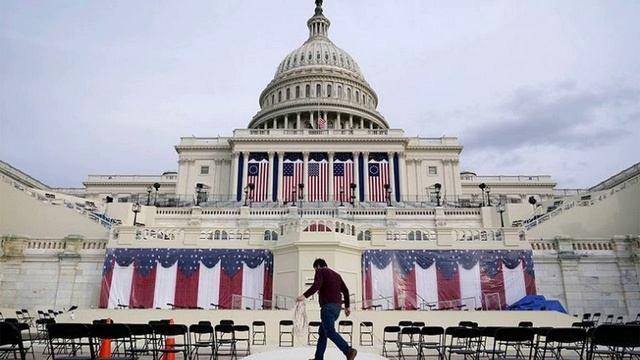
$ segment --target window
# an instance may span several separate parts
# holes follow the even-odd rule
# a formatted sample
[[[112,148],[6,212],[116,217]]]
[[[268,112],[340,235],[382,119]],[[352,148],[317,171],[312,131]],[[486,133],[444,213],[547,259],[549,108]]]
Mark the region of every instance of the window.
[[[322,85],[318,84],[316,86],[316,97],[320,97],[321,95],[321,86]]]
[[[271,104],[272,106],[275,102],[275,96],[276,95],[272,94],[271,100]]]
[[[310,96],[310,86],[308,83],[305,88],[305,97],[309,98]]]
[[[209,166],[201,166],[200,171],[200,173],[201,175],[205,175],[209,174]]]
[[[281,102],[282,100],[282,93],[280,90],[278,93],[278,102]]]
[[[220,230],[216,230],[214,233],[214,240],[220,240],[221,234]]]
[[[332,87],[329,83],[329,85],[327,85],[327,97],[331,97],[332,93]]]
[[[347,100],[350,101],[351,101],[351,90],[349,87],[347,90]]]
[[[431,175],[436,175],[438,174],[437,167],[435,166],[429,166],[428,169],[428,174]]]
[[[356,102],[360,103],[359,102],[359,91],[357,91],[355,92]]]
[[[286,100],[290,100],[290,88],[287,88],[286,91]]]
[[[296,99],[300,97],[300,87],[298,86],[296,86],[295,91],[295,95]]]
[[[338,98],[342,99],[343,97],[342,85],[341,87],[339,84],[338,89],[338,95],[337,93]]]
[[[267,230],[264,233],[264,241],[270,241],[271,239],[271,231]]]
[[[370,230],[366,230],[364,233],[364,240],[367,241],[371,241],[371,234]]]

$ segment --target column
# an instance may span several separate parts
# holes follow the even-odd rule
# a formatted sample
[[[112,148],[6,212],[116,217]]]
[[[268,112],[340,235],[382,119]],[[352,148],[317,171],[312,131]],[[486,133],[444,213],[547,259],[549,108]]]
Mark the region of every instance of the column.
[[[243,191],[242,195],[240,196],[244,196],[244,190],[247,185],[248,166],[249,156],[249,152],[243,152],[243,156],[244,160],[243,162],[242,177],[242,184],[241,191]]]
[[[334,152],[328,152],[328,201],[333,201],[335,198],[334,193],[336,192],[334,188],[334,183],[333,178],[334,174],[333,170]]]
[[[364,197],[365,201],[369,201],[369,186],[368,182],[369,178],[368,164],[369,166],[368,160],[369,152],[363,152],[363,159],[364,165],[363,169],[364,173],[363,175]]]
[[[272,121],[272,129],[276,129],[277,127],[277,118],[274,118]]]
[[[278,168],[278,190],[277,192],[278,196],[277,198],[279,202],[283,202],[283,189],[282,191],[283,185],[282,187],[283,179],[283,172],[284,152],[278,152],[278,161],[279,159]]]
[[[232,159],[231,170],[232,174],[231,191],[231,200],[235,202],[237,195],[238,170],[239,154],[240,153],[234,152],[232,155]]]
[[[353,115],[349,115],[349,125],[350,129],[353,129]]]
[[[268,176],[268,187],[267,191],[268,197],[267,201],[270,202],[272,201],[273,189],[273,181],[274,183],[273,174],[274,153],[275,152],[268,152],[269,161]]]
[[[310,124],[312,129],[317,129],[317,128],[314,118],[314,113],[312,110],[310,113]]]
[[[343,127],[341,121],[341,113],[338,112],[337,115],[337,121],[336,119],[337,123],[336,126],[333,127],[339,129],[343,129]]]
[[[323,114],[323,116],[325,120],[326,125],[326,129],[330,128],[329,127],[329,123],[328,112],[325,111]]]
[[[306,202],[308,198],[307,193],[308,195],[308,185],[307,181],[308,175],[308,166],[309,152],[303,152],[303,162],[304,160],[303,169],[303,185],[304,183],[303,198]]]
[[[392,201],[396,201],[395,194],[396,190],[395,177],[395,161],[394,154],[393,152],[389,152],[387,153],[389,162],[390,170],[390,177],[389,182],[391,193],[391,199]]]
[[[402,153],[398,153],[399,170],[400,188],[400,195],[401,201],[405,201],[405,195],[409,193],[408,188],[408,176],[406,166],[406,157],[404,152],[400,152]]]
[[[363,129],[364,129],[364,118],[361,117],[360,120],[360,128]]]
[[[288,129],[288,115],[285,115],[284,120],[284,129]]]
[[[302,129],[301,124],[301,115],[302,114],[298,113],[296,115],[296,129]]]

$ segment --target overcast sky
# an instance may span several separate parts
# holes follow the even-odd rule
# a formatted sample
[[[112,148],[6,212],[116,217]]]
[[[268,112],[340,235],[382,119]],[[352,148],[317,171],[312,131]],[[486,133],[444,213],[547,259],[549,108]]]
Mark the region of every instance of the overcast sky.
[[[457,136],[465,147],[461,156],[461,168],[483,175],[552,175],[561,188],[589,187],[640,160],[640,1],[526,1],[324,0],[325,15],[331,20],[330,39],[354,57],[380,99],[379,109],[392,128],[403,128],[408,136]],[[73,0],[45,1],[0,0],[0,158],[52,186],[79,187],[88,174],[157,174],[178,168],[174,147],[182,136],[230,136],[234,128],[245,128],[258,109],[258,95],[272,78],[281,59],[307,39],[306,20],[313,14],[314,0],[90,1]]]

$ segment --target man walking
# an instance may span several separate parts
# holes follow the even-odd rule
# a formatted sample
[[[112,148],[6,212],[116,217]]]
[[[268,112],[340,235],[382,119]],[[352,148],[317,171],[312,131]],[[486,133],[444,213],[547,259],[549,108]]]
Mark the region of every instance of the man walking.
[[[357,353],[356,349],[350,347],[348,343],[336,332],[335,323],[340,314],[342,301],[341,298],[344,297],[345,311],[347,317],[351,314],[349,292],[340,275],[328,267],[324,259],[319,258],[314,261],[313,266],[315,270],[314,282],[310,288],[297,298],[297,301],[302,301],[319,291],[319,302],[321,309],[320,313],[321,325],[319,329],[319,338],[316,345],[315,360],[324,360],[323,356],[327,345],[327,338],[332,340],[337,347],[345,354],[347,360],[351,360],[355,359]]]

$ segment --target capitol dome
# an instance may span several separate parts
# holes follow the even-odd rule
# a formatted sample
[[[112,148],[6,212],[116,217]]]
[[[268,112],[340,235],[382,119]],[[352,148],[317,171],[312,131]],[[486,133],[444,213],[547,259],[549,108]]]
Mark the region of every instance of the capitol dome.
[[[279,65],[273,79],[261,93],[259,100],[261,110],[254,116],[249,125],[250,129],[387,129],[388,125],[385,119],[377,110],[378,98],[375,92],[365,79],[357,63],[352,56],[334,44],[328,37],[328,30],[331,24],[328,18],[323,15],[322,0],[316,0],[315,14],[307,21],[309,36],[303,45],[289,53]]]

